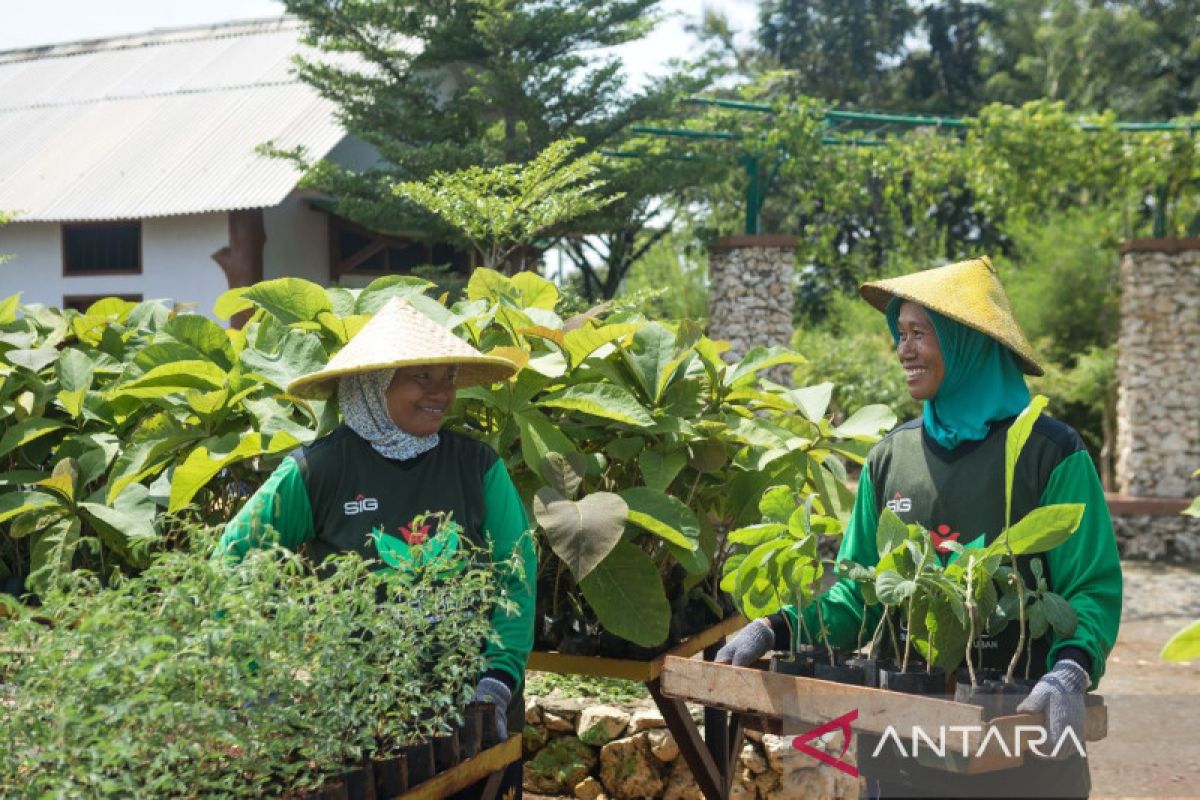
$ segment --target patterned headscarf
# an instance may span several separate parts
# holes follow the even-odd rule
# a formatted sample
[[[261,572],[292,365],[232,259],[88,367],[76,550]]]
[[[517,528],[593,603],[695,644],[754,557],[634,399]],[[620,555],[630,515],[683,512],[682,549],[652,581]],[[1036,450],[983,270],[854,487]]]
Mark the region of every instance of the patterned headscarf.
[[[353,431],[369,443],[379,453],[387,458],[401,460],[411,459],[433,448],[438,444],[439,436],[436,432],[427,436],[416,436],[403,430],[395,424],[388,412],[386,394],[395,372],[394,368],[345,375],[338,380],[338,398],[345,422]]]

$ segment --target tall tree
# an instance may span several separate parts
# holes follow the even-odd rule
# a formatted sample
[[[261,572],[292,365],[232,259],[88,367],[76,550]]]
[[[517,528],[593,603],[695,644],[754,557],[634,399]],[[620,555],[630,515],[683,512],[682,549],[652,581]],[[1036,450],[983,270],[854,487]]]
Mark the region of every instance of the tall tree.
[[[821,98],[833,103],[883,107],[891,95],[890,78],[905,49],[905,38],[913,29],[917,17],[906,0],[764,0],[760,8],[760,24],[756,38],[764,54],[777,66],[792,71],[791,91]]]
[[[339,213],[378,231],[421,232],[431,237],[453,236],[453,232],[424,209],[392,191],[395,184],[468,167],[528,161],[552,143],[567,138],[582,139],[579,156],[621,141],[632,123],[673,113],[679,95],[699,87],[693,79],[680,76],[658,79],[639,91],[630,91],[618,58],[596,53],[642,37],[654,27],[659,0],[284,0],[289,11],[307,23],[307,41],[321,52],[299,61],[300,77],[336,104],[346,131],[373,145],[383,161],[374,170],[354,171],[329,162],[313,165],[308,182],[335,198]],[[611,191],[627,194],[622,206],[654,195],[661,187],[639,175],[635,185],[623,185],[609,175]],[[639,218],[630,215],[624,222],[639,228]]]

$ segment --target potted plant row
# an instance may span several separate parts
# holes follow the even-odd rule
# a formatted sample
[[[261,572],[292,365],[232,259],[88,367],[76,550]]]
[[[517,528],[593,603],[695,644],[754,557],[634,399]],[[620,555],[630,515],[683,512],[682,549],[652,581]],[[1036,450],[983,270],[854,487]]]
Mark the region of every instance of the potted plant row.
[[[488,608],[502,602],[491,570],[468,565],[457,573],[421,571],[406,575],[351,554],[328,559],[317,568],[301,555],[266,546],[251,550],[239,564],[209,559],[215,539],[203,530],[192,530],[193,550],[164,553],[140,575],[103,585],[93,573],[63,573],[48,585],[37,613],[17,605],[0,624],[0,697],[6,708],[0,719],[0,795],[7,797],[74,796],[104,797],[217,795],[230,797],[299,796],[392,797],[491,744],[495,708],[469,705],[482,666],[481,649],[490,631]]]
[[[1008,519],[1004,529],[986,546],[966,547],[953,540],[932,537],[920,524],[903,522],[891,509],[882,511],[875,536],[879,559],[873,566],[818,556],[818,537],[842,535],[842,520],[825,512],[818,497],[797,505],[794,487],[778,485],[764,495],[760,507],[763,521],[731,532],[729,539],[737,549],[727,563],[723,583],[748,619],[776,612],[786,603],[795,607],[798,630],[791,631],[789,648],[773,657],[771,669],[827,680],[918,694],[943,695],[952,690],[956,700],[983,706],[987,718],[1010,714],[1031,689],[1032,640],[1051,634],[1060,639],[1074,634],[1076,614],[1066,600],[1049,589],[1041,560],[1035,557],[1063,543],[1078,527],[1084,508],[1076,503],[1038,507],[1015,523],[1011,522],[1012,475],[1018,457],[1046,400],[1039,395],[1008,429],[1006,444],[1006,504]],[[830,645],[821,601],[823,575],[830,569],[856,589],[854,595],[861,603],[861,621],[854,653],[842,654]],[[1016,626],[1017,644],[1005,671],[976,668],[984,637],[998,637],[1009,625]],[[806,623],[815,618],[816,630]]]

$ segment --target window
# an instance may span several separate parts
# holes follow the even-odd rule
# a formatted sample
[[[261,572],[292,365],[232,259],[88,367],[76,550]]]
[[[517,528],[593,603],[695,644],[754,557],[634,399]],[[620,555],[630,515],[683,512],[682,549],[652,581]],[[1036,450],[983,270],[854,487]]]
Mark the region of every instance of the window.
[[[465,274],[471,268],[470,254],[445,244],[430,245],[415,239],[379,234],[331,214],[329,218],[332,268],[331,277],[336,280],[339,276],[359,274],[375,276],[411,273],[414,268],[426,265],[448,265]]]
[[[62,225],[63,249],[63,274],[69,276],[142,272],[141,222],[133,222]]]
[[[131,302],[141,302],[144,297],[140,294],[100,294],[98,295],[72,295],[64,296],[63,301],[63,310],[72,309],[85,313],[90,306],[97,301],[109,297],[114,297]]]

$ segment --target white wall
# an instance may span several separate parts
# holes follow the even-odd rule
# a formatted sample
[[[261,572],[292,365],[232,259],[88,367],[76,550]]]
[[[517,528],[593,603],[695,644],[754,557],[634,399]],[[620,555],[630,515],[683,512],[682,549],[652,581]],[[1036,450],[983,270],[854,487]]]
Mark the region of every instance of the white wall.
[[[56,223],[11,223],[0,228],[0,253],[11,256],[0,268],[0,298],[20,292],[24,303],[38,303],[61,308],[64,296],[83,295],[140,294],[146,299],[161,298],[194,304],[197,311],[210,315],[216,298],[228,288],[224,273],[210,256],[228,242],[227,215],[223,212],[142,220],[143,271],[137,275],[63,276],[61,226]]]
[[[266,237],[264,252],[264,278],[269,279],[287,276],[301,277],[324,286],[329,284],[329,256],[327,215],[323,212],[312,209],[306,200],[293,192],[278,206],[264,210],[264,226]]]

